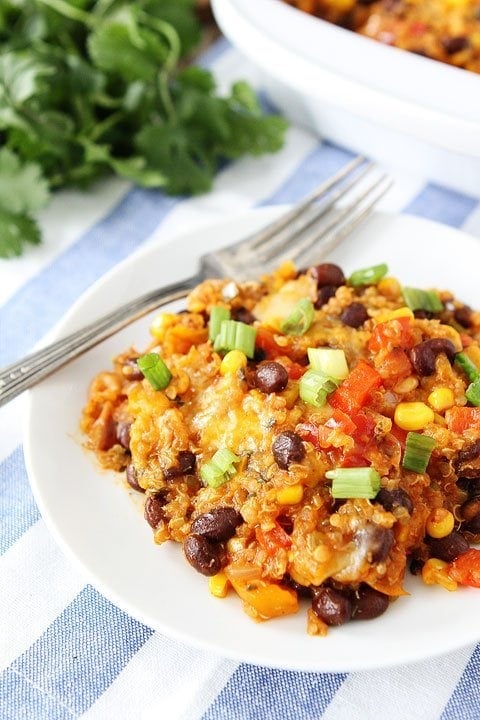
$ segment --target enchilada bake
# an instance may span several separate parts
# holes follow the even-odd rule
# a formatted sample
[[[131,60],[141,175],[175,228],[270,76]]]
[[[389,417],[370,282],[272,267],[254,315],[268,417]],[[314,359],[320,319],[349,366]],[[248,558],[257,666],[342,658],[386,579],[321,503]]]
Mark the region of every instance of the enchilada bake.
[[[298,0],[285,0],[294,7],[346,28],[384,43],[479,73],[480,69],[480,0]]]
[[[330,626],[379,616],[403,594],[405,574],[411,572],[451,592],[463,586],[480,586],[480,550],[473,547],[480,537],[480,315],[448,292],[401,286],[383,264],[356,271],[347,278],[339,266],[325,263],[299,271],[287,262],[270,275],[242,284],[217,279],[203,282],[189,294],[185,311],[160,313],[151,324],[151,341],[142,353],[132,347],[114,359],[113,369],[99,373],[92,381],[81,422],[87,444],[103,467],[124,473],[127,487],[144,500],[144,515],[157,543],[171,540],[181,544],[186,562],[204,577],[214,597],[237,593],[248,615],[260,621],[306,609],[308,633],[324,635]]]

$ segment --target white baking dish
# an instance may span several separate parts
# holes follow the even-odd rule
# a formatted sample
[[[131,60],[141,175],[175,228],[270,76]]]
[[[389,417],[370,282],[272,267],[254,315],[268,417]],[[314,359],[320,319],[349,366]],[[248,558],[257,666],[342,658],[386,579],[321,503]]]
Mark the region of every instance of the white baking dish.
[[[291,120],[310,127],[326,137],[387,164],[410,169],[463,192],[480,195],[480,75],[450,66],[376,42],[301,12],[277,0],[213,0],[212,5],[218,23],[223,32],[242,53],[259,67],[264,85],[272,99]]]

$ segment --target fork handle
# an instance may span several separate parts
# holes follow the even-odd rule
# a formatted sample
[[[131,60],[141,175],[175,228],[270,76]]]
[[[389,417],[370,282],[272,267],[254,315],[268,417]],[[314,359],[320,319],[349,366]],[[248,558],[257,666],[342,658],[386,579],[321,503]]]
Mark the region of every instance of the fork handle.
[[[199,281],[199,276],[193,276],[147,293],[103,316],[76,331],[6,367],[0,371],[0,406],[5,404],[46,377],[54,371],[134,321],[165,304],[184,298]]]

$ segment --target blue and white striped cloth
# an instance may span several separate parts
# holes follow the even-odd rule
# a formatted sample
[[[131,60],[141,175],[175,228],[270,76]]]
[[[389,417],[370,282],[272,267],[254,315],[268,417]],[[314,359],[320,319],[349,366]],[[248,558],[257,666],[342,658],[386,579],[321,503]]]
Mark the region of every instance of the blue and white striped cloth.
[[[164,636],[125,614],[87,584],[55,545],[38,512],[29,487],[22,454],[21,428],[23,397],[0,410],[0,720],[159,720],[379,720],[470,720],[480,719],[480,646],[464,648],[438,659],[392,669],[349,674],[290,672],[238,663],[188,646]],[[235,163],[225,168],[218,177],[213,192],[203,197],[184,200],[167,198],[159,192],[140,190],[114,179],[86,194],[67,192],[58,195],[41,217],[45,243],[20,259],[0,264],[0,367],[26,352],[57,322],[73,302],[103,273],[146,243],[165,243],[171,235],[250,207],[295,201],[345,162],[350,154],[298,128],[291,128],[285,148],[278,155]],[[480,197],[467,197],[431,184],[414,173],[408,176],[394,173],[395,184],[382,209],[415,214],[465,229],[480,239]],[[255,82],[255,72],[222,40],[207,57],[222,85],[241,75]]]

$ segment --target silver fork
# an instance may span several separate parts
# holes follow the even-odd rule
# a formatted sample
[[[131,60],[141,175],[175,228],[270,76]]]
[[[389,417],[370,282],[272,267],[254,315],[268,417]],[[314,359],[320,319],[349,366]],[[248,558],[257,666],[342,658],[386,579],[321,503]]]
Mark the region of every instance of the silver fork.
[[[161,306],[185,297],[194,286],[208,277],[226,277],[238,281],[255,277],[270,270],[285,258],[297,262],[308,256],[314,247],[317,260],[335,247],[363,220],[368,216],[377,202],[385,193],[391,184],[386,175],[378,172],[374,164],[359,155],[318,187],[301,202],[276,220],[247,238],[201,257],[197,273],[193,276],[142,295],[80,329],[4,368],[0,373],[0,406],[8,402],[59,368],[132,322]]]

